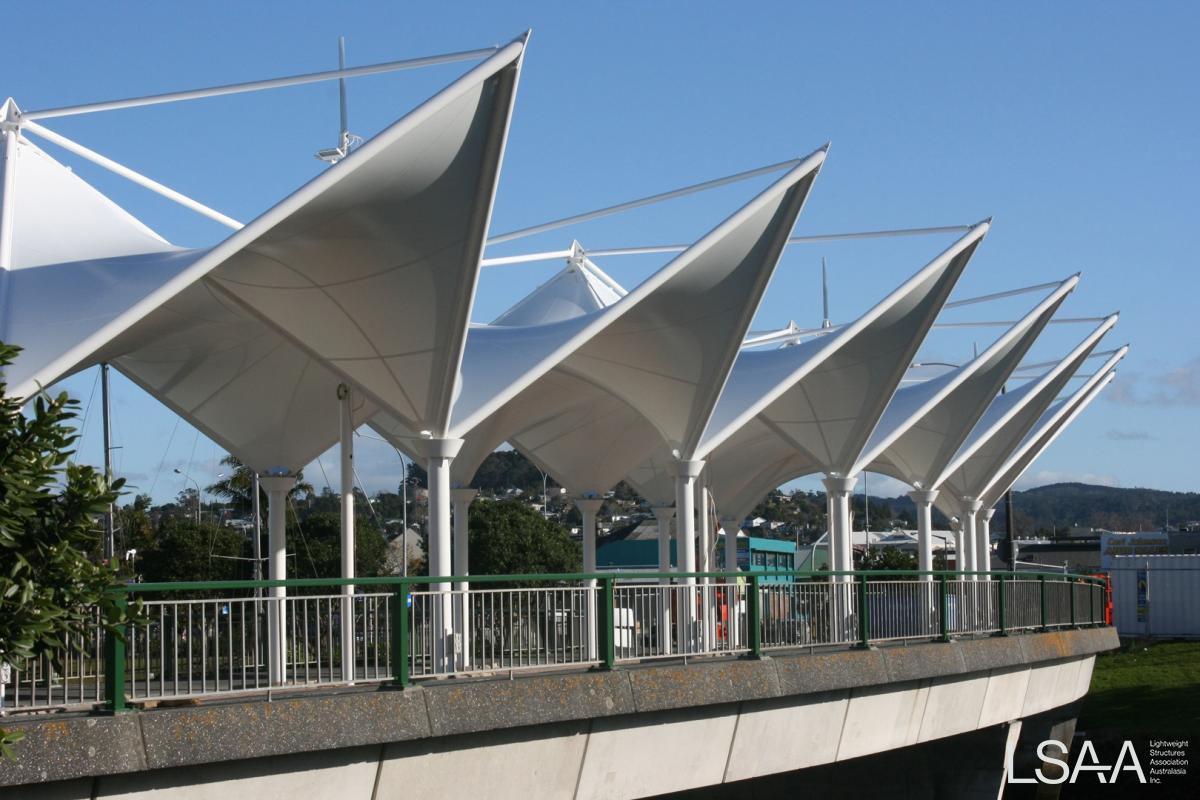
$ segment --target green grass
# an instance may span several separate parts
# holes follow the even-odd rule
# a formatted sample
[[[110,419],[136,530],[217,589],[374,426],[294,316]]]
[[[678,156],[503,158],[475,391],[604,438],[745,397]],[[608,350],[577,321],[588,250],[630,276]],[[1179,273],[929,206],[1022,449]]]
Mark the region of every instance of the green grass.
[[[1112,653],[1097,656],[1089,693],[1083,703],[1077,729],[1090,732],[1109,731],[1126,735],[1200,737],[1200,642],[1133,642]]]

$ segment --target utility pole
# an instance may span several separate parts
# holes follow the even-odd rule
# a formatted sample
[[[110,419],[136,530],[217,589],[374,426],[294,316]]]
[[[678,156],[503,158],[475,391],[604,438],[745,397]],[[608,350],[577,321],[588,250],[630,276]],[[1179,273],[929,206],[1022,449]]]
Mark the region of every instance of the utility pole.
[[[103,457],[106,480],[112,480],[112,460],[109,382],[109,364],[105,362],[100,365],[101,373],[102,408]],[[106,560],[111,560],[115,554],[114,523],[114,510],[111,502],[105,514],[105,544],[104,554]]]
[[[1006,531],[1006,540],[1008,552],[1009,571],[1016,572],[1017,568],[1018,555],[1016,547],[1012,488],[1010,486],[1005,493]],[[1006,383],[1001,388],[1001,395],[1006,394]]]
[[[260,492],[259,473],[254,471],[252,481],[252,510],[254,519],[253,526],[253,552],[254,560],[253,577],[256,581],[262,579],[261,532]],[[255,587],[255,598],[262,598],[262,587]]]

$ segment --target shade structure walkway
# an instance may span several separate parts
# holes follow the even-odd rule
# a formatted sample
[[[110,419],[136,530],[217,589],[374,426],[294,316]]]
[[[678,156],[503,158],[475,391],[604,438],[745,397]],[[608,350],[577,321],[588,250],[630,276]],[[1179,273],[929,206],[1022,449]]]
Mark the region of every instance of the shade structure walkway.
[[[887,471],[913,484],[925,513],[936,503],[959,518],[967,565],[986,567],[988,508],[1111,379],[1112,359],[1093,382],[1055,405],[1116,319],[1111,316],[1048,372],[997,398],[1002,387],[1078,281],[1063,281],[979,357],[940,378],[903,386],[914,359],[992,226],[990,221],[933,230],[960,236],[857,320],[807,333],[793,325],[767,350],[749,328],[828,154],[827,146],[753,174],[780,173],[690,245],[660,248],[676,256],[628,292],[605,275],[577,242],[566,253],[567,271],[485,326],[470,320],[487,245],[514,237],[490,235],[491,218],[528,38],[476,53],[478,64],[246,225],[215,215],[235,232],[210,248],[176,248],[35,145],[28,134],[83,152],[35,121],[64,111],[23,114],[12,99],[3,105],[3,212],[0,216],[0,338],[26,347],[4,376],[7,392],[26,399],[63,377],[99,363],[112,365],[262,476],[269,500],[269,599],[167,607],[139,641],[145,664],[182,642],[224,669],[241,652],[242,684],[282,685],[309,669],[315,680],[374,680],[401,665],[386,659],[400,640],[392,594],[370,592],[355,579],[353,432],[366,423],[428,467],[430,495],[430,580],[409,594],[422,621],[405,634],[428,653],[407,666],[413,674],[443,675],[520,666],[530,648],[503,644],[529,626],[492,636],[491,616],[573,620],[561,648],[588,663],[603,661],[605,644],[626,638],[639,659],[754,649],[756,592],[732,577],[709,574],[716,527],[726,530],[727,563],[735,563],[736,531],[743,513],[779,483],[808,473],[825,476],[837,591],[815,623],[811,610],[786,623],[828,644],[849,644],[870,610],[853,588],[849,496],[864,469]],[[584,519],[584,578],[551,594],[498,595],[469,577],[467,522],[471,477],[484,456],[508,441],[572,491]],[[341,444],[342,581],[321,587],[287,583],[284,501],[299,469],[335,443]],[[659,587],[611,588],[620,600],[607,619],[606,579],[595,574],[595,524],[602,494],[627,479],[650,499],[660,530]],[[975,610],[1000,583],[963,595],[961,619],[986,624]],[[936,433],[936,456],[917,457],[915,439]],[[928,568],[913,592],[932,593],[939,582]],[[232,671],[212,685],[230,691],[237,677]],[[288,594],[302,588],[331,590],[326,597]],[[670,564],[672,525],[681,560]],[[952,628],[959,616],[943,608],[940,619]],[[547,666],[536,647],[531,666]]]

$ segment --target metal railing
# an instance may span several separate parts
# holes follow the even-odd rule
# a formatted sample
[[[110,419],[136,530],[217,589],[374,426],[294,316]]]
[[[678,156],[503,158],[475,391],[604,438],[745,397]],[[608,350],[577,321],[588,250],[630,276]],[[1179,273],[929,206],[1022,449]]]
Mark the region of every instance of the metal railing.
[[[822,647],[868,647],[872,645],[1103,624],[1106,602],[1103,578],[1054,574],[875,571],[854,573],[804,572],[585,574],[388,578],[360,578],[354,595],[342,593],[351,580],[240,581],[184,584],[135,584],[113,588],[121,603],[144,598],[137,623],[124,627],[122,636],[106,634],[99,620],[71,642],[57,668],[46,657],[12,665],[4,692],[7,712],[103,706],[119,712],[132,703],[143,705],[198,698],[374,682],[407,686],[414,680],[547,669],[613,668],[621,664],[670,658],[758,656],[767,651]],[[430,586],[439,582],[468,586],[444,592]]]

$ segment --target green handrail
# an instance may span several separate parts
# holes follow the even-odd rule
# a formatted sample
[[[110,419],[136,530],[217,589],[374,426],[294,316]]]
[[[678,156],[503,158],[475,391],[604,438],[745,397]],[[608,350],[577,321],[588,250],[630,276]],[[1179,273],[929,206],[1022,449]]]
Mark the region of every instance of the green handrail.
[[[212,581],[204,582],[170,582],[118,584],[112,590],[128,594],[180,591],[204,591],[270,588],[332,588],[348,585],[365,586],[398,586],[406,584],[412,587],[439,583],[558,582],[573,582],[605,579],[652,580],[693,578],[742,579],[755,575],[776,578],[796,578],[816,581],[841,576],[856,578],[863,575],[873,578],[896,578],[925,576],[959,578],[972,575],[993,577],[1012,573],[935,570],[790,571],[780,570],[765,572],[618,572],[612,571],[588,573],[524,573],[497,575],[397,576],[360,576],[353,578],[316,578]],[[1022,572],[1017,574],[1024,578],[1032,577],[1076,580],[1095,583],[1102,580],[1091,576],[1059,573]]]
[[[113,587],[119,607],[127,607],[130,596],[156,593],[283,588],[333,588],[347,585],[388,587],[391,592],[393,681],[400,689],[410,685],[412,616],[409,606],[413,591],[437,583],[463,583],[472,584],[595,581],[598,588],[597,653],[600,669],[613,669],[616,665],[616,626],[614,600],[616,582],[623,579],[640,580],[714,578],[730,582],[746,579],[748,615],[747,643],[750,657],[763,656],[763,579],[768,577],[818,581],[840,576],[853,576],[856,580],[859,606],[857,647],[870,646],[870,615],[868,585],[870,578],[912,578],[931,577],[939,582],[939,639],[945,643],[951,640],[949,580],[973,574],[998,578],[1000,636],[1008,633],[1007,600],[1009,582],[1017,575],[1004,572],[958,572],[946,570],[782,571],[766,572],[711,572],[565,573],[453,576],[400,576],[315,579],[259,580],[126,584]],[[107,634],[104,647],[106,708],[115,713],[127,710],[125,690],[127,648],[123,630]],[[1089,620],[1097,623],[1096,603],[1104,588],[1104,578],[1056,573],[1019,573],[1022,579],[1037,578],[1040,592],[1041,630],[1049,630],[1047,579],[1066,582],[1070,591],[1071,625],[1078,622],[1074,585],[1089,585]]]

